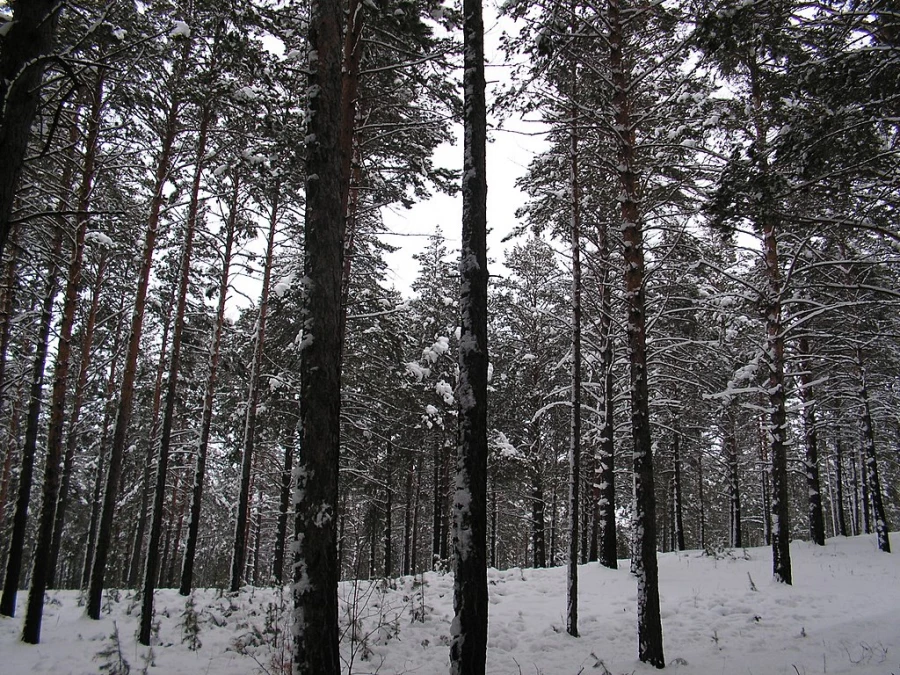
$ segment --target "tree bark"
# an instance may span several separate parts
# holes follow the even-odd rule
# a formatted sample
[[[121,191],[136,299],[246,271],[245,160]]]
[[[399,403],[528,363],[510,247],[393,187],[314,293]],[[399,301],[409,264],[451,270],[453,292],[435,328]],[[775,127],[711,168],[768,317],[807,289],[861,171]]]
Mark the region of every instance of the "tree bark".
[[[42,495],[42,503],[25,620],[23,626],[22,641],[31,644],[39,644],[45,590],[52,575],[51,554],[57,506],[60,490],[60,471],[66,398],[70,365],[72,335],[81,282],[85,242],[88,220],[87,213],[93,181],[97,141],[99,133],[103,83],[102,76],[98,75],[92,96],[85,147],[85,156],[77,206],[78,212],[74,243],[68,268],[58,338],[51,397],[46,459]]]
[[[338,609],[337,588],[340,572],[337,556],[336,528],[340,442],[341,306],[343,213],[341,199],[342,160],[340,148],[342,3],[337,0],[313,0],[310,7],[308,43],[311,57],[308,74],[306,158],[307,175],[304,270],[306,280],[300,391],[301,448],[295,470],[294,585],[294,672],[337,675],[342,671],[338,645]]]
[[[253,457],[255,448],[256,422],[259,399],[260,378],[265,350],[265,343],[269,296],[276,229],[280,214],[280,186],[276,183],[272,198],[266,254],[264,263],[263,278],[254,344],[254,349],[249,378],[249,386],[244,427],[241,479],[233,545],[230,587],[231,592],[237,592],[240,588],[246,562],[246,533],[249,514],[249,500]]]
[[[677,418],[674,426],[673,451],[673,510],[674,548],[678,551],[684,551],[686,547],[685,542],[683,516],[682,493],[682,471],[681,448],[681,434]]]
[[[839,534],[846,537],[848,532],[844,500],[843,473],[843,451],[841,438],[839,434],[835,442],[835,473],[837,517],[839,526],[838,531]]]
[[[30,500],[41,410],[45,367],[52,324],[52,318],[58,283],[58,272],[56,260],[61,252],[64,233],[64,223],[57,222],[48,265],[47,278],[41,311],[39,328],[29,390],[29,401],[24,442],[22,450],[22,465],[19,476],[18,492],[2,593],[0,600],[0,615],[11,617],[15,616],[17,594],[24,557],[27,518]]]
[[[581,296],[582,292],[580,252],[581,248],[581,222],[578,175],[578,139],[576,121],[577,110],[574,105],[575,67],[574,62],[571,69],[573,103],[571,109],[569,158],[570,162],[571,220],[572,286],[572,322],[571,403],[569,458],[569,543],[567,574],[567,609],[566,622],[567,632],[570,636],[578,637],[578,570],[581,463],[581,323],[582,317]]]
[[[649,405],[648,373],[646,354],[646,320],[645,303],[643,238],[640,208],[640,181],[635,162],[635,125],[631,112],[631,92],[625,55],[626,46],[623,22],[618,0],[610,0],[608,18],[610,30],[610,65],[612,73],[614,122],[617,133],[618,179],[622,189],[620,200],[624,249],[625,281],[631,392],[631,422],[633,442],[633,462],[636,544],[632,566],[637,577],[638,593],[638,627],[639,659],[660,669],[665,665],[659,601],[658,572],[656,553],[656,510]]]
[[[856,363],[859,382],[859,397],[863,412],[862,417],[863,446],[868,487],[874,521],[876,536],[879,550],[887,553],[891,552],[889,533],[889,526],[883,502],[876,454],[873,423],[868,392],[867,374],[863,363],[861,350],[856,348]]]
[[[393,575],[392,550],[392,521],[393,499],[392,476],[392,442],[388,441],[386,448],[385,467],[386,478],[385,479],[385,514],[383,544],[384,565],[383,574],[384,578],[389,578]]]
[[[811,541],[818,545],[825,546],[825,531],[818,460],[818,435],[816,413],[816,399],[812,382],[809,359],[810,352],[808,337],[802,336],[798,342],[798,349],[801,371],[799,375],[801,400],[803,405],[802,414],[806,453],[805,458],[805,466],[808,500],[809,531]]]
[[[451,626],[450,675],[483,675],[485,671],[488,623],[488,606],[486,552],[487,412],[487,380],[488,360],[487,327],[488,278],[486,240],[486,117],[484,59],[484,31],[481,0],[463,0],[463,28],[464,148],[462,190],[463,203],[460,272],[460,311],[459,376],[457,388],[459,435],[456,468],[456,490],[453,507],[454,618]]]
[[[742,532],[742,516],[740,486],[740,473],[739,456],[737,442],[735,413],[732,403],[724,414],[724,426],[725,442],[728,464],[728,490],[730,513],[729,543],[732,548],[739,548],[743,547]]]
[[[199,195],[206,154],[207,135],[212,116],[211,107],[207,104],[202,108],[195,160],[195,165],[187,220],[185,227],[179,274],[179,283],[170,357],[165,404],[159,450],[157,459],[156,482],[150,531],[143,583],[142,608],[138,641],[149,647],[152,628],[154,593],[160,568],[160,562],[158,549],[163,517],[163,505],[174,421],[181,364],[181,352],[190,283],[191,262],[199,208]]]
[[[0,100],[3,104],[0,108],[0,259],[3,254],[12,226],[11,219],[17,186],[23,165],[34,118],[40,102],[42,80],[55,37],[61,0],[29,0],[14,4],[14,18],[0,44]]]
[[[88,594],[87,616],[99,621],[109,548],[111,544],[115,511],[124,455],[133,406],[135,381],[137,373],[137,363],[143,326],[144,313],[163,199],[163,189],[169,174],[174,143],[178,130],[178,117],[180,109],[181,81],[190,47],[190,39],[182,37],[184,45],[174,68],[169,89],[172,97],[169,103],[159,157],[157,161],[154,188],[145,233],[140,270],[132,315],[131,326],[109,459],[109,465]]]
[[[219,283],[219,293],[215,325],[209,359],[209,371],[205,390],[200,435],[197,452],[192,490],[188,533],[182,567],[179,592],[182,596],[188,596],[193,588],[194,567],[199,531],[208,447],[210,438],[214,399],[217,385],[218,369],[225,316],[225,310],[238,210],[240,175],[235,171],[229,208],[229,214],[226,224],[224,248],[222,255],[222,268]]]

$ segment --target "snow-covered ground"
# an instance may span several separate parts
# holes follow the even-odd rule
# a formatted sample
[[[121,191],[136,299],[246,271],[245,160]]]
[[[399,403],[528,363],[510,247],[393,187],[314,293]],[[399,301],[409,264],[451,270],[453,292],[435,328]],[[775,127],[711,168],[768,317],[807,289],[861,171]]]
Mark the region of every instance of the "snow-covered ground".
[[[809,674],[900,675],[900,557],[878,552],[873,537],[831,539],[823,549],[799,542],[792,545],[794,587],[772,581],[770,549],[733,550],[712,558],[695,551],[659,555],[663,625],[668,671],[696,675],[805,675]],[[490,571],[489,674],[555,675],[649,673],[658,671],[637,661],[635,583],[624,560],[616,572],[592,564],[579,567],[580,639],[565,633],[565,569]],[[172,589],[157,592],[158,644],[152,648],[152,673],[238,675],[291,672],[278,663],[290,660],[283,643],[290,598],[269,589],[247,589],[235,598],[207,589],[194,594],[198,633],[184,629],[186,601]],[[341,584],[344,672],[429,675],[448,672],[449,627],[452,616],[452,575],[427,574],[390,583],[367,582]],[[120,637],[121,657],[135,674],[144,671],[151,655],[135,643],[139,608],[129,592],[108,603],[100,623],[84,617],[75,591],[50,592],[41,645],[32,647],[18,641],[22,619],[0,618],[0,674],[53,673],[57,675],[109,672],[118,662],[114,633]],[[22,614],[26,594],[19,595]]]

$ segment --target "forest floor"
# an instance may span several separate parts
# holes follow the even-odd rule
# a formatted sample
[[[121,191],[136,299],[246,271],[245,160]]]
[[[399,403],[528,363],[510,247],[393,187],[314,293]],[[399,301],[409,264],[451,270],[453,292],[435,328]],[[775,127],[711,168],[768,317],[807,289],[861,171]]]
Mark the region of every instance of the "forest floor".
[[[668,672],[698,675],[810,675],[815,674],[900,675],[900,556],[877,552],[874,536],[830,539],[823,548],[796,541],[791,548],[795,586],[773,582],[769,548],[726,550],[713,557],[694,551],[659,555],[662,615]],[[76,591],[50,591],[43,624],[42,645],[32,646],[18,642],[22,619],[0,618],[0,671],[3,675],[117,673],[246,675],[250,673],[289,673],[290,595],[267,588],[247,589],[233,598],[214,590],[200,590],[193,595],[193,609],[174,589],[157,592],[155,646],[149,649],[136,645],[139,608],[131,592],[111,593],[99,623],[85,617]],[[488,672],[493,675],[615,675],[660,672],[637,661],[636,626],[636,585],[625,560],[616,571],[593,564],[579,566],[580,639],[565,633],[566,590],[565,568],[489,570],[490,612]],[[393,675],[407,674],[436,675],[448,672],[449,629],[452,616],[452,575],[427,574],[384,582],[347,582],[340,585],[342,645],[345,673]],[[24,612],[26,593],[19,594],[19,615]]]

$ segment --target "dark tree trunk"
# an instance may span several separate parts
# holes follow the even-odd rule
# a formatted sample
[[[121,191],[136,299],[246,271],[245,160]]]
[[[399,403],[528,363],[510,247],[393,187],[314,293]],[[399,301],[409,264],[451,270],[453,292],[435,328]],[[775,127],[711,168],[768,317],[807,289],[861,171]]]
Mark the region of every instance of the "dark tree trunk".
[[[838,533],[842,536],[847,536],[847,526],[844,499],[843,474],[843,454],[841,437],[839,435],[836,440],[835,453],[835,475],[838,528]]]
[[[857,347],[856,354],[856,362],[859,380],[859,397],[863,412],[862,417],[863,446],[868,487],[875,524],[875,530],[879,549],[887,553],[891,553],[889,533],[889,526],[883,502],[876,454],[873,423],[867,385],[867,374],[862,359],[861,350]]]
[[[54,588],[58,580],[57,572],[67,509],[75,455],[80,443],[79,421],[87,390],[90,367],[93,359],[92,349],[99,308],[99,303],[105,278],[108,257],[104,252],[98,265],[94,284],[92,288],[91,302],[82,336],[81,349],[81,358],[71,411],[67,429],[66,448],[63,464],[62,482],[57,507],[50,557],[50,573],[48,579],[48,587]]]
[[[6,395],[9,384],[7,377],[7,360],[16,295],[15,288],[16,274],[19,257],[21,252],[17,244],[19,228],[13,227],[9,240],[6,263],[4,270],[2,287],[0,287],[2,294],[0,301],[0,418],[3,413],[7,399]],[[4,522],[3,509],[5,505],[5,493],[4,499],[0,499],[0,528]]]
[[[682,494],[682,471],[681,448],[681,434],[677,420],[675,421],[675,430],[673,442],[673,542],[675,550],[680,551],[684,551],[686,547],[685,542],[683,517]]]
[[[575,116],[577,110],[573,104],[571,109],[570,152],[571,227],[572,277],[572,320],[571,405],[569,457],[569,544],[567,572],[567,605],[566,626],[568,635],[578,638],[578,576],[579,526],[581,474],[580,464],[581,460],[581,322],[582,316],[581,297],[582,289],[580,252],[581,248],[578,171],[578,140]],[[571,77],[574,91],[575,67],[573,63]]]
[[[598,246],[601,262],[604,266],[601,294],[601,332],[603,343],[601,363],[603,393],[600,446],[599,496],[598,505],[600,512],[600,531],[599,558],[601,565],[611,569],[617,569],[617,537],[615,515],[615,485],[614,462],[615,453],[614,434],[614,364],[611,305],[612,277],[607,227],[605,222],[598,226]]]
[[[284,561],[285,545],[287,534],[287,524],[291,493],[291,480],[294,449],[293,438],[285,444],[284,461],[282,472],[281,488],[279,495],[279,512],[273,558],[272,577],[277,586],[281,586],[284,582]]]
[[[56,33],[59,9],[62,3],[58,0],[31,0],[15,2],[14,7],[14,21],[8,24],[9,29],[0,43],[0,101],[4,102],[0,110],[0,259],[3,254],[11,229],[11,218],[18,180],[23,166],[33,121],[41,99],[41,84]]]
[[[698,540],[700,549],[704,550],[706,546],[706,509],[704,491],[704,483],[702,454],[697,453],[697,485],[698,507]]]
[[[24,559],[27,518],[30,501],[41,411],[45,368],[52,322],[53,308],[58,286],[58,271],[56,261],[62,248],[64,230],[63,223],[58,222],[55,229],[53,245],[48,264],[47,279],[41,311],[39,329],[29,389],[29,401],[24,442],[22,450],[22,465],[19,476],[18,492],[9,547],[0,608],[0,615],[11,617],[15,615],[17,593]],[[51,525],[53,513],[49,513]]]
[[[139,355],[145,307],[163,199],[163,189],[169,174],[174,141],[177,134],[182,74],[190,47],[189,39],[181,38],[185,41],[182,52],[175,65],[169,89],[172,94],[164,130],[159,158],[157,162],[153,196],[148,216],[137,288],[132,315],[131,326],[109,459],[109,465],[88,594],[87,616],[99,621],[109,550],[112,540],[114,518],[124,455],[134,400],[134,385],[137,373],[137,360]]]
[[[187,538],[183,560],[179,591],[181,595],[188,596],[192,590],[195,560],[201,515],[203,490],[205,479],[207,455],[210,440],[214,398],[216,392],[221,345],[225,316],[225,310],[238,210],[240,177],[236,171],[233,180],[233,188],[229,208],[229,214],[226,224],[224,248],[222,255],[222,268],[219,283],[219,292],[216,319],[209,359],[209,371],[205,390],[201,426],[194,473],[194,481],[191,491],[191,504]]]
[[[250,371],[246,413],[244,426],[241,479],[233,548],[230,587],[231,592],[236,592],[240,587],[246,562],[246,535],[248,518],[251,477],[255,447],[256,424],[262,363],[264,357],[269,295],[276,229],[280,214],[280,186],[276,185],[272,198],[266,254],[264,263],[263,282],[260,297],[259,313],[257,321],[253,358]]]
[[[809,531],[811,541],[819,545],[825,545],[825,531],[818,461],[818,435],[816,413],[816,399],[812,383],[809,359],[810,352],[808,337],[802,336],[798,343],[801,371],[799,375],[801,400],[803,405],[802,413],[806,453],[805,466],[808,500]]]
[[[547,566],[545,536],[545,500],[541,467],[533,467],[531,496],[532,512],[532,563],[534,568],[542,568]]]
[[[151,481],[159,438],[162,406],[163,380],[166,371],[167,359],[169,352],[169,341],[172,327],[177,278],[172,285],[164,306],[167,308],[163,322],[160,348],[157,361],[155,382],[152,399],[151,425],[143,463],[140,492],[141,497],[138,521],[134,531],[134,537],[129,557],[130,563],[128,568],[127,583],[129,588],[136,588],[141,568],[146,528],[149,523],[148,512],[150,508],[151,490]]]
[[[393,574],[392,551],[392,521],[393,497],[391,460],[392,450],[392,444],[389,440],[386,447],[385,468],[386,473],[385,486],[385,515],[383,545],[384,564],[383,577],[390,578]]]
[[[416,574],[418,560],[419,534],[419,518],[422,493],[423,463],[420,458],[416,463],[416,479],[414,495],[413,517],[410,568],[410,574]]]
[[[207,135],[212,116],[211,108],[207,105],[202,108],[195,160],[194,175],[182,249],[176,310],[175,314],[165,404],[157,463],[156,482],[153,508],[143,584],[141,621],[138,640],[142,644],[149,647],[151,638],[155,584],[161,568],[158,549],[163,517],[163,505],[177,398],[181,361],[181,352],[190,283],[191,262],[199,208],[199,196],[206,151]]]
[[[441,558],[441,534],[443,518],[444,491],[442,488],[442,473],[441,468],[442,464],[441,455],[442,444],[436,443],[433,449],[433,487],[432,530],[432,565],[431,569],[437,569]]]
[[[760,485],[762,510],[762,519],[764,540],[766,545],[771,545],[771,538],[772,528],[771,519],[772,515],[769,484],[770,470],[767,448],[767,444],[763,430],[764,426],[764,422],[760,420],[758,426],[759,448]]]
[[[622,130],[617,136],[618,179],[622,189],[620,198],[625,270],[625,288],[627,307],[627,338],[629,347],[635,514],[636,537],[633,564],[638,586],[638,636],[640,660],[659,668],[665,665],[659,601],[658,572],[656,553],[656,511],[649,404],[648,372],[646,354],[646,315],[645,304],[643,239],[640,209],[640,182],[635,159],[635,125],[631,111],[631,87],[628,80],[624,26],[618,0],[609,0],[610,58],[613,89],[613,106],[616,128]]]
[[[317,0],[310,4],[309,51],[319,57],[310,64],[308,78],[306,163],[307,171],[304,274],[308,281],[305,303],[304,346],[301,362],[300,410],[302,435],[295,475],[294,642],[293,662],[294,672],[338,675],[340,671],[337,584],[341,573],[338,564],[336,528],[340,437],[341,305],[343,216],[341,200],[342,159],[340,149],[342,3],[336,0]]]
[[[404,536],[403,561],[402,574],[405,576],[412,574],[411,557],[412,535],[413,484],[413,479],[415,471],[415,464],[410,460],[406,472],[406,477],[404,507]]]
[[[742,516],[740,488],[740,474],[739,455],[737,443],[735,414],[733,407],[730,405],[724,416],[724,426],[725,442],[728,464],[728,489],[730,518],[729,543],[732,548],[739,548],[743,547],[742,534]]]
[[[39,644],[45,590],[52,575],[51,563],[54,525],[56,520],[57,504],[60,493],[60,462],[62,458],[63,433],[73,331],[81,281],[88,217],[87,213],[93,181],[95,153],[99,132],[103,82],[99,75],[92,94],[85,145],[85,154],[81,183],[79,187],[77,223],[72,251],[67,273],[57,345],[57,351],[51,397],[46,459],[42,495],[42,503],[29,592],[27,613],[23,627],[22,641],[32,644]]]
[[[488,277],[486,243],[486,116],[484,62],[484,32],[481,0],[463,0],[464,53],[463,57],[464,121],[464,150],[462,187],[463,209],[460,264],[460,320],[458,400],[459,404],[459,433],[453,514],[454,617],[451,628],[450,665],[452,675],[483,675],[485,670],[488,624],[488,608],[486,548],[487,414],[487,379],[488,361],[487,328]]]
[[[120,306],[113,347],[113,358],[110,364],[109,373],[107,380],[101,438],[97,456],[97,467],[92,496],[86,554],[83,564],[80,587],[84,589],[88,587],[92,562],[93,562],[102,505],[101,497],[109,437],[109,429],[112,422],[112,402],[116,391],[117,373],[121,349],[121,343],[122,323],[121,316],[125,300],[123,296]]]

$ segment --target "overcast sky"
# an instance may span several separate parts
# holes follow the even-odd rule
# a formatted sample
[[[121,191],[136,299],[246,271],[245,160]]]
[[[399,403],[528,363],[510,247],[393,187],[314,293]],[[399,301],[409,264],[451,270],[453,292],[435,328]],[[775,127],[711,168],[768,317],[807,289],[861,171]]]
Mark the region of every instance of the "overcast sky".
[[[497,120],[490,120],[489,144],[487,150],[488,254],[491,274],[500,273],[505,249],[512,245],[501,242],[515,224],[515,210],[524,203],[525,195],[515,187],[516,180],[524,174],[532,157],[544,147],[541,137],[531,135],[540,130],[540,124],[509,118],[499,130]],[[388,257],[390,281],[405,294],[410,294],[410,286],[418,272],[418,263],[411,257],[426,245],[428,237],[440,226],[452,255],[457,254],[460,241],[462,204],[461,196],[451,197],[440,194],[407,210],[402,207],[383,211],[386,228],[395,234],[384,237],[386,242],[401,248]],[[498,23],[493,6],[485,6],[488,104],[490,108],[492,91],[498,83],[509,77],[509,68],[503,65],[503,56],[499,49],[499,40],[503,29],[511,30],[511,23],[505,20]],[[457,144],[438,147],[435,157],[435,164],[457,171],[461,176],[462,156],[462,126],[457,129]]]

